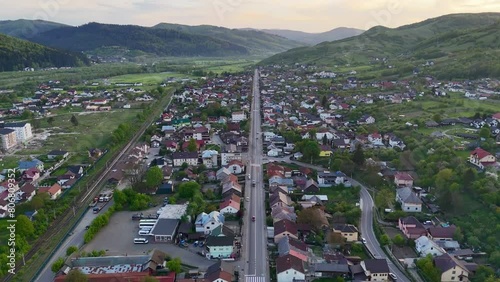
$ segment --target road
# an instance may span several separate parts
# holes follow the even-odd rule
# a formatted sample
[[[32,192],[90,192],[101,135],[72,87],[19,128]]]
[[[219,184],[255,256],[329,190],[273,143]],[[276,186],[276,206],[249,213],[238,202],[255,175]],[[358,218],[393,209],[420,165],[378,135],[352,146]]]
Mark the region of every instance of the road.
[[[247,172],[252,177],[246,178],[245,193],[245,197],[249,197],[249,202],[245,202],[247,207],[244,217],[244,228],[243,235],[244,249],[243,258],[246,262],[244,266],[245,281],[250,282],[260,282],[269,281],[268,269],[267,239],[265,207],[265,193],[263,187],[262,152],[261,129],[260,102],[259,79],[258,70],[255,70],[253,82],[253,94],[250,118],[251,118],[251,123],[249,143],[249,159],[247,165]],[[255,217],[255,221],[252,221],[252,217]]]
[[[405,274],[399,270],[399,269],[387,256],[383,251],[375,235],[373,228],[373,210],[374,204],[373,199],[366,186],[351,178],[349,179],[353,186],[357,186],[361,187],[360,194],[360,205],[362,212],[360,230],[363,237],[366,241],[365,245],[371,254],[376,258],[383,258],[387,260],[391,272],[397,276],[397,281],[410,282],[411,280],[407,278]],[[282,161],[286,163],[294,163],[298,165],[321,171],[326,170],[322,167],[300,162],[289,159],[289,156],[284,158],[268,158],[272,161]]]
[[[84,242],[85,227],[91,224],[92,220],[98,215],[103,213],[113,205],[114,202],[112,198],[111,201],[97,214],[93,213],[92,209],[88,209],[85,214],[72,231],[73,235],[68,235],[64,241],[51,257],[48,263],[44,267],[37,277],[31,281],[54,281],[55,275],[51,269],[51,265],[60,257],[66,257],[66,249],[70,246],[77,246],[80,248]],[[125,146],[116,159],[113,160],[110,165],[108,165],[105,171],[92,188],[101,185],[106,178],[113,167],[133,146],[148,127],[149,126],[143,126],[136,134],[129,143],[129,144]],[[93,189],[90,189],[89,191],[81,201],[83,202],[92,194]],[[166,108],[168,108],[173,99],[171,97]],[[151,124],[151,120],[144,124],[147,125]],[[157,119],[156,115],[153,119]]]

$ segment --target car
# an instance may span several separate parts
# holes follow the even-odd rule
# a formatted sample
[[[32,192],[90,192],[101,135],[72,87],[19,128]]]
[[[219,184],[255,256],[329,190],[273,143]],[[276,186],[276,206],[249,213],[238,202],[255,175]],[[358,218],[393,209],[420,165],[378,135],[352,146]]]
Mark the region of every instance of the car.
[[[255,216],[252,216],[252,221],[255,222]]]
[[[393,273],[389,273],[389,276],[393,279],[391,280],[395,280],[393,281],[397,280],[397,276]]]
[[[90,227],[90,225],[86,225],[88,226],[85,226],[85,230],[88,230]]]
[[[249,173],[248,175],[248,179],[251,179],[251,175]]]
[[[246,197],[246,201],[249,202],[249,197]]]
[[[366,244],[367,242],[365,238],[361,238],[363,244]]]

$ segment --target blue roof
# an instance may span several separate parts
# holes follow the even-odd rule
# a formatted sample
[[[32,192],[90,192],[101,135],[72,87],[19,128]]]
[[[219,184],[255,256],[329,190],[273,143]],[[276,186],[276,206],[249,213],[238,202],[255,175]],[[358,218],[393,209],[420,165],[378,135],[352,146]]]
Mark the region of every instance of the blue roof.
[[[43,165],[43,162],[37,159],[34,159],[30,161],[19,161],[18,164],[18,168],[21,169],[28,169],[36,167],[39,165]]]

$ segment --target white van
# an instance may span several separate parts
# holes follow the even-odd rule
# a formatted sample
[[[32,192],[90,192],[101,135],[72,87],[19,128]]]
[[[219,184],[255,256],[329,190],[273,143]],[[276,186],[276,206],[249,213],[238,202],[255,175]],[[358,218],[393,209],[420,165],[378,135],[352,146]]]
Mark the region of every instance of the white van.
[[[148,240],[145,238],[134,238],[134,244],[148,244]]]
[[[140,231],[139,229],[138,235],[148,235],[150,234],[150,230],[146,230],[142,229]]]

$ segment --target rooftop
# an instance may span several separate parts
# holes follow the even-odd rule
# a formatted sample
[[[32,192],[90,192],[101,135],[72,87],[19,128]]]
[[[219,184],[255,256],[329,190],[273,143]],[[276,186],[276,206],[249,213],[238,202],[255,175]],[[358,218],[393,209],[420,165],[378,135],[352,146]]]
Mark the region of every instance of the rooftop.
[[[181,219],[182,216],[186,213],[187,207],[187,202],[186,204],[180,205],[167,205],[159,210],[158,211],[159,215],[159,219]]]

